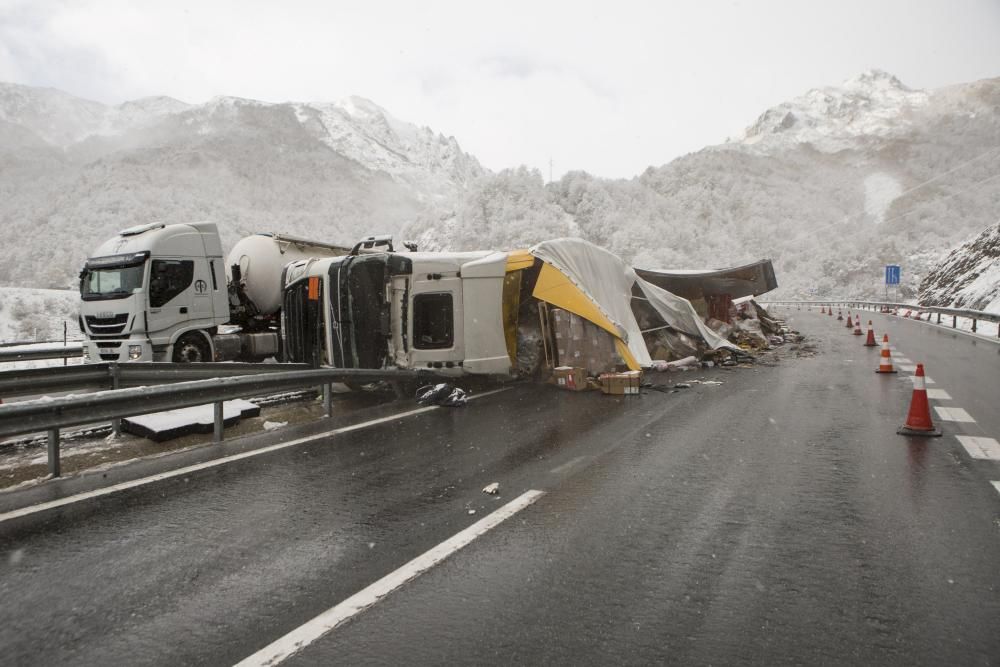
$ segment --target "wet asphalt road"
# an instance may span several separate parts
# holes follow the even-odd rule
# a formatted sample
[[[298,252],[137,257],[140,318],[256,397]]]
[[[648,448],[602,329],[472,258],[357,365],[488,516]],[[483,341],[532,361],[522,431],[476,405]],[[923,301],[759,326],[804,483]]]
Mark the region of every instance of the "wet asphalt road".
[[[885,322],[900,353],[927,364],[929,376],[978,422],[941,424],[945,437],[924,442],[896,436],[912,392],[905,376],[876,376],[878,350],[865,348],[831,318],[785,309],[793,324],[814,340],[818,354],[747,369],[671,375],[669,379],[714,378],[725,384],[624,399],[562,392],[552,387],[519,386],[453,410],[440,410],[310,443],[0,525],[0,654],[5,664],[226,664],[240,660],[446,539],[529,488],[547,492],[539,501],[294,656],[287,664],[583,663],[772,664],[1000,664],[1000,496],[989,481],[1000,480],[1000,463],[971,460],[953,434],[1000,437],[1000,345],[873,315],[879,336]],[[501,484],[501,497],[485,496],[480,489],[494,480]],[[298,436],[291,430],[267,438]]]

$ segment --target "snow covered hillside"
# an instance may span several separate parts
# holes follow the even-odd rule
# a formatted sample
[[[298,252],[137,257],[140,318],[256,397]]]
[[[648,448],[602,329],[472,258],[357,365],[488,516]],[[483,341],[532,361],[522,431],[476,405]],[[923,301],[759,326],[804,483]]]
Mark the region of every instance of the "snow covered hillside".
[[[871,70],[839,86],[819,89],[765,111],[742,137],[682,157],[628,180],[605,180],[580,172],[567,174],[558,182],[543,185],[541,175],[514,171],[483,177],[452,210],[434,218],[424,215],[407,232],[437,247],[472,248],[488,241],[508,247],[528,244],[573,228],[582,236],[611,249],[636,265],[648,268],[723,267],[765,257],[774,259],[780,288],[775,296],[878,296],[886,262],[903,265],[902,298],[915,298],[920,281],[952,246],[996,219],[1000,201],[1000,78],[929,91],[910,90],[892,75]]]
[[[943,262],[929,273],[920,284],[920,304],[962,308],[1000,313],[1000,221],[950,252]]]
[[[77,324],[79,293],[75,291],[0,287],[0,343],[61,340],[63,335],[63,322],[67,324],[67,333],[70,340],[83,338]]]
[[[219,224],[226,244],[255,231],[278,231],[345,244],[370,234],[389,233],[416,240],[425,249],[515,248],[557,236],[579,236],[606,247],[638,267],[675,269],[730,266],[765,257],[773,258],[781,287],[774,296],[880,296],[884,263],[903,266],[902,299],[916,298],[918,285],[952,247],[996,220],[1000,202],[1000,78],[927,91],[913,90],[886,72],[868,71],[838,86],[819,88],[767,110],[739,137],[679,158],[626,180],[609,180],[574,171],[547,185],[538,172],[523,167],[492,174],[450,138],[399,120],[371,101],[353,97],[334,103],[267,103],[226,96],[197,106],[158,96],[110,107],[51,90],[0,83],[0,224],[17,243],[0,245],[0,285],[70,288],[87,251],[127,226],[153,221],[211,220]]]
[[[177,222],[208,219],[218,223],[227,245],[250,232],[275,231],[346,244],[375,233],[394,233],[422,212],[453,200],[485,172],[476,159],[463,152],[455,140],[399,120],[370,101],[353,97],[336,104],[268,103],[229,97],[219,97],[199,106],[163,97],[136,100],[112,107],[81,99],[56,90],[0,83],[0,226],[19,243],[0,246],[0,285],[65,288],[71,286],[88,250],[130,225],[154,221]]]

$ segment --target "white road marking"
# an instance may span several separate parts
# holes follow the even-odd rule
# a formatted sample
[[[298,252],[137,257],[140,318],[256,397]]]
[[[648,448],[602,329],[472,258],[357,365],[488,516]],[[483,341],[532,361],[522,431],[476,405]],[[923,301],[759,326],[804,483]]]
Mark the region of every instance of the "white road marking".
[[[946,390],[934,388],[935,389],[927,389],[927,395],[929,399],[951,400],[951,397]]]
[[[565,463],[562,464],[550,470],[550,474],[559,474],[583,461],[589,457],[583,456],[578,456]]]
[[[364,422],[285,442],[204,462],[130,481],[37,504],[0,514],[0,523],[13,519],[103,496],[161,481],[224,465],[232,462],[250,458],[315,440],[347,433],[440,409],[439,406],[427,406]],[[469,400],[480,398],[507,390],[503,388],[468,396]]]
[[[994,481],[990,482],[992,483],[998,492],[999,494],[1000,492],[1000,481]]]
[[[896,364],[897,368],[905,372],[915,372],[917,366],[910,364],[900,363]],[[893,361],[895,362],[900,360],[894,358]]]
[[[272,666],[282,662],[359,613],[370,607],[403,585],[436,565],[515,514],[534,503],[545,492],[536,490],[530,490],[462,531],[351,596],[238,663],[236,667]]]
[[[909,359],[905,357],[901,356],[894,356],[892,357],[893,361],[898,362],[902,364],[912,364],[913,362]]]
[[[995,438],[957,435],[956,437],[972,458],[979,459],[1000,460],[1000,444]]]
[[[925,376],[924,379],[926,385],[936,384],[934,380],[930,376]],[[898,376],[901,378],[905,379],[909,381],[914,382],[916,376]]]
[[[962,408],[947,407],[935,406],[934,408],[942,420],[958,422],[975,422],[974,418]]]

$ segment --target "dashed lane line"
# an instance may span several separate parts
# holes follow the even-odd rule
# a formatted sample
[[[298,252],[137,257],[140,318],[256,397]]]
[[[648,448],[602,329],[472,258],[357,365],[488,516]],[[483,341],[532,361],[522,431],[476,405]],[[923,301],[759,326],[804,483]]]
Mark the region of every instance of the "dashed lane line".
[[[414,416],[439,409],[439,406],[427,406],[351,425],[237,454],[219,458],[134,480],[37,504],[0,514],[0,523],[10,520],[100,497],[126,490],[185,475],[299,445],[307,442],[352,432]],[[469,400],[481,398],[504,391],[506,387],[469,396]]]
[[[991,481],[992,485],[996,488],[997,492],[1000,493],[1000,481]]]
[[[934,408],[941,419],[947,421],[973,423],[976,421],[967,411],[961,408],[936,406]]]
[[[936,388],[926,389],[928,398],[930,399],[947,400],[951,400],[952,398],[945,389],[940,389]]]
[[[973,459],[983,459],[1000,461],[1000,444],[996,439],[988,437],[979,437],[960,435],[955,436]]]
[[[898,369],[907,372],[915,372],[916,366],[911,364],[905,363],[898,363],[895,364]],[[893,359],[894,362],[899,360]]]
[[[237,667],[273,666],[282,662],[339,626],[349,619],[373,605],[406,583],[425,572],[512,516],[534,503],[545,492],[537,490],[530,490],[457,534],[305,623],[238,663]]]
[[[587,456],[578,456],[550,470],[550,474],[560,474],[582,462],[588,458]]]

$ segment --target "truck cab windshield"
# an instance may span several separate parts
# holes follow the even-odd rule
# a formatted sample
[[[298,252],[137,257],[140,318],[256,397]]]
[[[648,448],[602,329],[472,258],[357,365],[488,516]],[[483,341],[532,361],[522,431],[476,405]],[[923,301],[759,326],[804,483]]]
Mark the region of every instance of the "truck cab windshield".
[[[87,266],[81,273],[80,291],[84,301],[123,298],[132,294],[135,289],[142,287],[144,275],[145,258],[141,262],[114,266]]]

